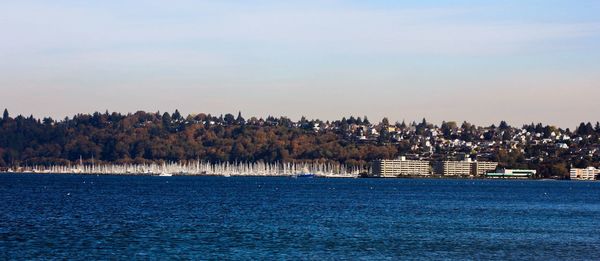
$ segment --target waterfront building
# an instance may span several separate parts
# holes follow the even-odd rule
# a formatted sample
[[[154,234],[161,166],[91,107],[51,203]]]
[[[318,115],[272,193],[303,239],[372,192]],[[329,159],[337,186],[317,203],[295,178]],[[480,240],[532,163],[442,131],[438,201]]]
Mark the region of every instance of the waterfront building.
[[[494,172],[498,166],[498,162],[497,162],[476,161],[472,163],[471,168],[471,175],[478,176],[483,176],[488,173],[490,172]]]
[[[573,180],[595,180],[598,175],[600,175],[600,169],[596,169],[595,167],[589,167],[587,168],[572,168],[570,171],[570,179]]]
[[[483,176],[487,173],[495,171],[498,165],[498,162],[472,161],[467,157],[463,158],[466,160],[454,161],[446,161],[432,162],[421,160],[408,160],[404,157],[393,160],[380,160],[374,161],[372,175],[376,177],[388,177],[411,176],[424,176],[434,174],[446,176]]]
[[[471,164],[473,163],[470,159],[462,161],[441,161],[433,163],[433,169],[435,174],[446,176],[467,176],[471,175]]]
[[[537,172],[536,170],[516,169],[503,169],[499,171],[494,173],[489,173],[485,174],[486,177],[491,178],[531,178],[535,176]]]
[[[431,174],[431,170],[430,165],[428,161],[418,160],[408,160],[404,157],[400,157],[399,159],[391,160],[378,160],[374,162],[373,167],[373,176],[380,177],[387,177],[410,176],[423,176]]]

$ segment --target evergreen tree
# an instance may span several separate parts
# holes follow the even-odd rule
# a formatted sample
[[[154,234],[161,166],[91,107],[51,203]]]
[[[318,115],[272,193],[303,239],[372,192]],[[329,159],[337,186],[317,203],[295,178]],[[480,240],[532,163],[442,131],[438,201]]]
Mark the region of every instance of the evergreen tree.
[[[585,135],[589,135],[593,132],[593,128],[591,124],[591,123],[588,122],[587,124],[583,122],[582,121],[577,129],[576,133],[583,136]]]
[[[304,129],[306,129],[310,128],[309,125],[309,123],[305,116],[302,116],[299,122],[299,126]]]
[[[391,136],[387,128],[383,128],[380,133],[379,137],[378,138],[378,142],[382,144],[387,143],[390,141]]]
[[[350,116],[350,117],[347,121],[348,124],[354,124],[356,123],[356,119],[352,116]]]
[[[362,117],[364,118],[363,123],[366,125],[370,125],[371,124],[368,119],[367,116]]]
[[[3,117],[2,119],[6,121],[7,120],[9,119],[9,114],[7,109],[5,108],[4,112],[3,113]]]
[[[52,125],[54,121],[53,120],[51,117],[45,117],[42,122],[43,122],[44,125],[49,126],[47,125]]]
[[[242,116],[241,111],[240,112],[239,110],[238,115],[236,119],[236,123],[240,125],[246,124],[245,123],[246,121],[245,120]]]
[[[587,135],[591,135],[594,131],[594,128],[590,122],[589,121],[586,125],[586,131]]]
[[[403,120],[400,126],[402,129],[405,129],[407,126],[404,120]]]
[[[447,122],[443,121],[440,128],[444,136],[444,137],[448,138],[450,136],[451,132],[451,128]]]
[[[535,132],[538,133],[542,133],[543,131],[543,125],[540,123],[538,123],[535,127]]]
[[[169,128],[171,124],[172,119],[170,114],[167,112],[165,112],[162,116],[162,123],[164,128]]]
[[[174,113],[172,115],[172,119],[176,121],[179,121],[183,119],[179,111],[176,109]]]

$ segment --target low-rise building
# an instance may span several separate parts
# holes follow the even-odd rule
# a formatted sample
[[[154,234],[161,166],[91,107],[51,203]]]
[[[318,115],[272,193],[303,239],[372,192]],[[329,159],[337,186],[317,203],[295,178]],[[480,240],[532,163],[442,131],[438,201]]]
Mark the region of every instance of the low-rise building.
[[[387,177],[410,176],[422,176],[431,174],[431,170],[430,165],[428,161],[418,160],[408,160],[404,157],[400,157],[399,159],[393,160],[379,160],[374,162],[373,167],[373,176],[380,177]]]
[[[464,161],[441,161],[433,163],[433,169],[435,174],[446,176],[469,176],[471,173],[471,165],[472,163],[469,159]]]
[[[590,167],[586,168],[572,168],[570,171],[570,179],[573,180],[595,180],[600,174],[600,169],[596,169],[595,167]]]
[[[537,172],[536,170],[516,169],[503,169],[497,172],[484,174],[486,177],[491,178],[531,178],[535,176]]]

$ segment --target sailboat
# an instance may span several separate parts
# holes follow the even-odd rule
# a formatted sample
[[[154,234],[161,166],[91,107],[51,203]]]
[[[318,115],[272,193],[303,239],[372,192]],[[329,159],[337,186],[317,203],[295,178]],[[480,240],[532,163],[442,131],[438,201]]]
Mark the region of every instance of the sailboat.
[[[167,168],[166,163],[163,162],[163,165],[162,170],[159,175],[159,176],[164,177],[168,177],[172,176],[172,173],[168,172]]]

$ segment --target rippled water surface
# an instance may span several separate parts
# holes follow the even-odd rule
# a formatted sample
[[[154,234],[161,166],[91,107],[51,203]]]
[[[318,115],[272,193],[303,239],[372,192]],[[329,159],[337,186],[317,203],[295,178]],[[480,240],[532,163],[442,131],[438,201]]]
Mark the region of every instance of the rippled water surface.
[[[197,259],[375,259],[458,259],[507,259],[566,260],[597,259],[600,255],[600,182],[391,179],[311,179],[232,177],[182,177],[54,175],[23,175],[1,174],[0,182],[0,259],[165,259],[170,258]]]

